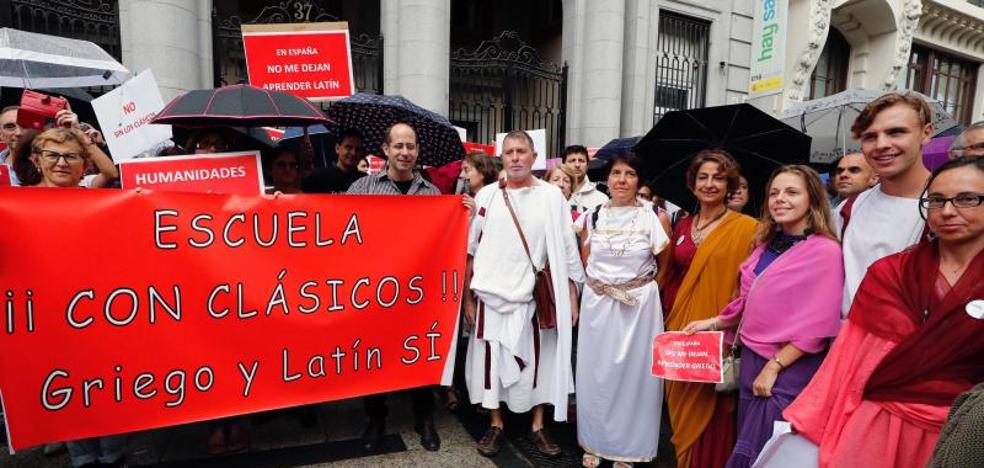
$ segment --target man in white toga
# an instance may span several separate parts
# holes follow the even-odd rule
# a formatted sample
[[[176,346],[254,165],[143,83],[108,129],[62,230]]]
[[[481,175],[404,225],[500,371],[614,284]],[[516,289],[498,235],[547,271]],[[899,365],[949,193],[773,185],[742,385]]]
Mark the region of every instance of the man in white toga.
[[[911,94],[889,93],[874,100],[859,114],[851,128],[853,138],[860,140],[861,148],[867,162],[878,174],[879,184],[843,202],[835,211],[842,237],[845,272],[845,286],[842,314],[846,317],[856,292],[869,266],[882,257],[899,252],[919,241],[924,233],[925,223],[919,211],[919,200],[930,174],[922,162],[922,146],[928,143],[933,133],[932,111],[922,98]]]
[[[544,404],[554,404],[554,420],[566,421],[568,397],[574,389],[571,367],[571,329],[577,318],[577,284],[584,282],[584,273],[578,255],[569,208],[559,188],[533,177],[532,168],[536,155],[531,138],[524,131],[513,131],[505,136],[501,158],[507,175],[503,183],[486,185],[475,196],[477,211],[470,228],[464,306],[466,320],[473,326],[468,345],[465,376],[471,401],[490,410],[491,426],[478,444],[478,451],[484,456],[494,456],[501,446],[503,429],[500,401],[516,414],[532,411],[531,440],[539,451],[550,457],[562,452],[544,428]],[[556,328],[541,329],[533,298],[534,274],[530,258],[538,271],[549,261],[556,308]],[[504,195],[508,197],[528,245],[530,257],[524,247]]]

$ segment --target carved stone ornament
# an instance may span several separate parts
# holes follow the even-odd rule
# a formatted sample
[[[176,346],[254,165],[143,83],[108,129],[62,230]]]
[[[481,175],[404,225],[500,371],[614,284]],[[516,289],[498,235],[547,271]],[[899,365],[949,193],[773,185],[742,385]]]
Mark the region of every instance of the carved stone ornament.
[[[893,59],[891,68],[881,86],[882,90],[889,91],[897,89],[897,81],[899,74],[905,70],[909,61],[913,36],[922,14],[922,0],[903,0],[902,5],[901,14],[899,18]]]
[[[805,49],[800,52],[795,62],[788,94],[789,99],[794,102],[798,102],[804,99],[811,73],[816,64],[824,46],[829,30],[832,7],[832,0],[810,0],[811,7],[808,21],[810,26],[808,42]]]

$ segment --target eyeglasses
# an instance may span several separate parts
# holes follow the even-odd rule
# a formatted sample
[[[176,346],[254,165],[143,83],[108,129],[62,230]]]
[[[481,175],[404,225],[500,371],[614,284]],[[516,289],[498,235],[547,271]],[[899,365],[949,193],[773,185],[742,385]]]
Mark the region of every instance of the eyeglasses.
[[[979,206],[984,202],[984,194],[972,193],[960,193],[954,197],[946,198],[947,197],[932,196],[924,198],[920,198],[920,206],[925,209],[934,210],[944,208],[947,203],[951,203],[956,208],[971,208]]]
[[[57,164],[60,159],[64,159],[67,164],[78,164],[85,160],[85,155],[80,153],[61,153],[50,150],[41,150],[39,153],[40,157],[50,164]]]

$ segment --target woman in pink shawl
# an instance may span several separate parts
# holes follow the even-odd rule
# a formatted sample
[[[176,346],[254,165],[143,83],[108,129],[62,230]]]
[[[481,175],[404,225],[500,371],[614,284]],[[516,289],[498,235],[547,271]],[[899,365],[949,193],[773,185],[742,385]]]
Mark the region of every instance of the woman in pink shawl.
[[[738,440],[726,466],[730,467],[750,467],[771,435],[774,422],[782,419],[782,412],[808,383],[822,362],[830,338],[836,335],[839,329],[843,282],[842,255],[835,234],[826,193],[817,173],[808,166],[783,166],[773,174],[768,185],[768,197],[756,238],[756,248],[740,268],[740,294],[716,317],[690,323],[683,331],[689,333],[700,331],[737,329],[741,346],[740,393],[738,416]]]

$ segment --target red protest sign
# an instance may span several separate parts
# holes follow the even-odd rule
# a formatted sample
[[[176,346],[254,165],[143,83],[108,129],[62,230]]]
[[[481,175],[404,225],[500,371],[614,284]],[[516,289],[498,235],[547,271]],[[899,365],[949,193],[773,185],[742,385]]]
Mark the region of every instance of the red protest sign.
[[[164,191],[172,191],[253,195],[264,193],[264,184],[259,151],[254,151],[134,159],[120,162],[120,178],[122,188],[127,189],[141,188]]]
[[[0,247],[0,255],[18,262],[0,262],[0,282],[9,294],[0,325],[0,386],[12,446],[17,449],[49,442],[128,432],[440,383],[452,364],[465,257],[467,214],[458,197],[330,196],[239,196],[184,193],[46,189],[8,189],[0,199],[0,216],[8,233]],[[67,238],[85,243],[86,266],[80,271],[79,257],[58,253]]]
[[[366,156],[369,164],[368,174],[375,174],[381,171],[385,165],[386,159],[372,155]]]
[[[487,156],[495,156],[495,146],[472,142],[463,142],[464,150],[465,148],[466,153],[474,151],[480,151],[484,152]]]
[[[10,168],[4,163],[0,162],[0,186],[11,186],[10,172]]]
[[[718,383],[722,381],[722,354],[723,332],[700,332],[689,335],[679,332],[666,332],[655,337],[653,345],[653,360],[652,375],[670,380],[697,382]]]
[[[354,95],[353,74],[348,28],[346,21],[325,23],[258,24],[242,25],[243,41],[250,84],[265,89],[288,92],[312,100],[321,100]]]

